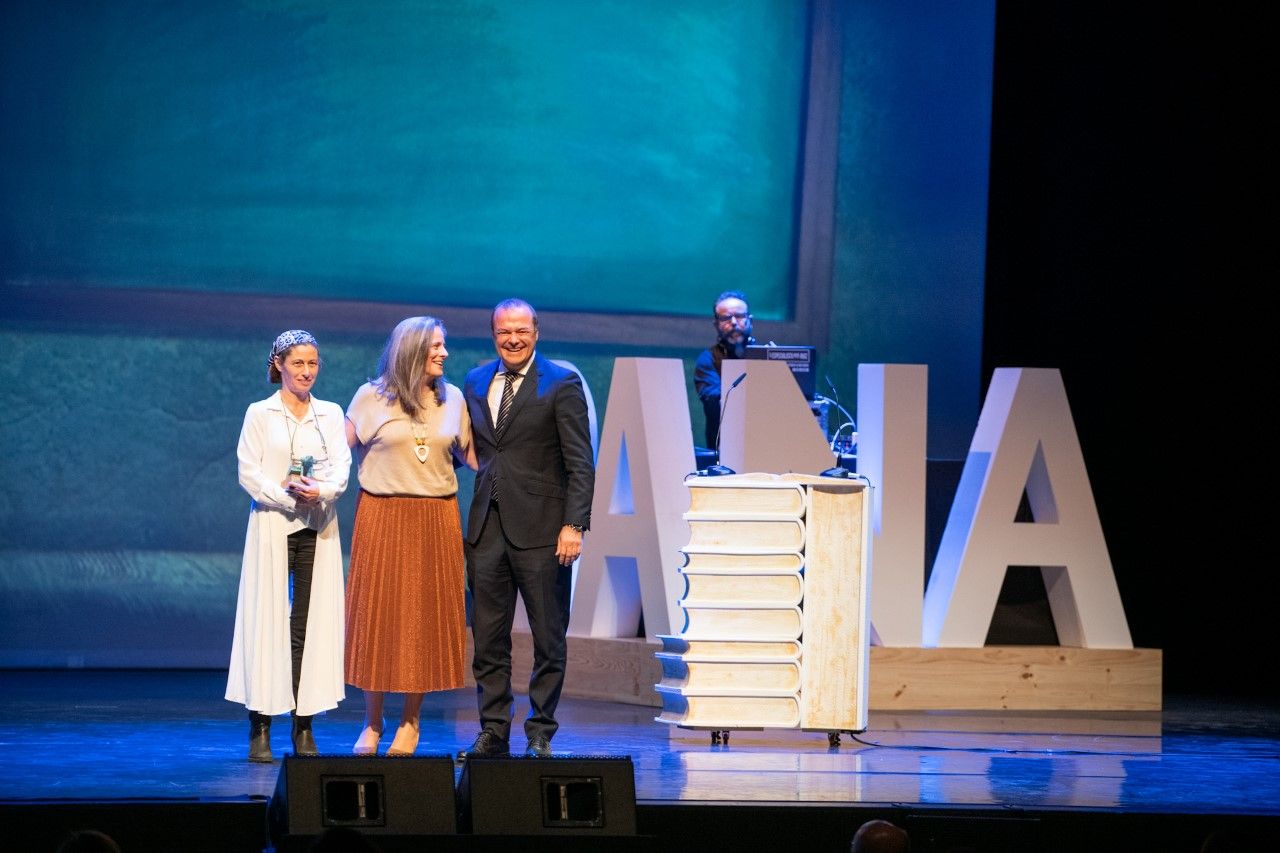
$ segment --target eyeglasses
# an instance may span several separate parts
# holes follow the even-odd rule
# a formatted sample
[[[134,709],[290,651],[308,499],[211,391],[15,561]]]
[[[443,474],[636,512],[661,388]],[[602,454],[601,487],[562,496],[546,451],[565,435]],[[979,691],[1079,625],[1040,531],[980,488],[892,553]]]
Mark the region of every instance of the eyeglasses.
[[[743,322],[750,318],[750,314],[745,313],[719,314],[715,315],[716,322],[720,324],[727,324],[734,321]]]
[[[495,338],[503,339],[513,337],[518,337],[522,338],[532,336],[536,330],[529,328],[519,328],[517,329],[496,329],[493,333]]]

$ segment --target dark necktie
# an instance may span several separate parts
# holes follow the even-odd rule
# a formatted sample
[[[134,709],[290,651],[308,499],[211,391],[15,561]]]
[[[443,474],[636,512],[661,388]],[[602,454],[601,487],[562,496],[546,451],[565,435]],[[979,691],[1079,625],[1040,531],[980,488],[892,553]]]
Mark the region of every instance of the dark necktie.
[[[505,371],[505,383],[500,402],[498,414],[495,426],[495,433],[500,435],[508,418],[514,394],[514,380],[520,375],[515,371]]]
[[[500,437],[506,421],[509,414],[514,394],[514,380],[520,375],[515,371],[506,371],[504,388],[500,401],[498,414],[495,425],[495,438]],[[498,477],[493,477],[491,481],[490,494],[491,500],[498,500]]]

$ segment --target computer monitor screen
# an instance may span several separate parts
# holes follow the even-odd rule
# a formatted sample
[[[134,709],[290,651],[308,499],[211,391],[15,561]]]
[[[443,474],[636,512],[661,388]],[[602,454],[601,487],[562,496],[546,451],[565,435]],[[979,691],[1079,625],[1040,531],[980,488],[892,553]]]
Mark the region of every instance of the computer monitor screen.
[[[750,345],[746,347],[745,357],[749,359],[773,360],[787,362],[806,400],[812,400],[816,394],[816,351],[813,346],[803,345],[770,345]]]

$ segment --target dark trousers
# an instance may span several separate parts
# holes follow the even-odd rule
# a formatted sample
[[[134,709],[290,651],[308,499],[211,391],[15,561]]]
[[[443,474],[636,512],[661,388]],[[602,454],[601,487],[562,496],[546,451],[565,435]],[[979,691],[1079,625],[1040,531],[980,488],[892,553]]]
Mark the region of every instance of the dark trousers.
[[[287,551],[292,590],[292,603],[290,617],[290,630],[292,661],[292,684],[295,701],[297,697],[306,635],[317,534],[313,529],[305,528],[287,536]]]
[[[533,664],[529,686],[530,713],[524,724],[527,737],[544,736],[550,739],[559,727],[554,715],[563,687],[567,653],[566,637],[569,615],[571,568],[560,565],[555,555],[555,545],[521,550],[511,545],[504,534],[498,505],[493,503],[477,543],[467,548],[467,581],[472,594],[473,674],[476,682],[481,727],[509,740],[514,704],[511,682],[511,637],[517,591],[524,600],[533,640]]]

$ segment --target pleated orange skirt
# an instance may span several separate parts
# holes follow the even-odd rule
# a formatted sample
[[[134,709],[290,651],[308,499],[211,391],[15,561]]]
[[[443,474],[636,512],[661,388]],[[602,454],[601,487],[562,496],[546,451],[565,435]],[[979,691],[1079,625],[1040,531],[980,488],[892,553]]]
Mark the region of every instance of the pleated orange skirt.
[[[345,679],[350,685],[370,691],[419,693],[463,687],[465,644],[465,572],[460,520],[456,498],[388,497],[359,492],[346,591]]]

